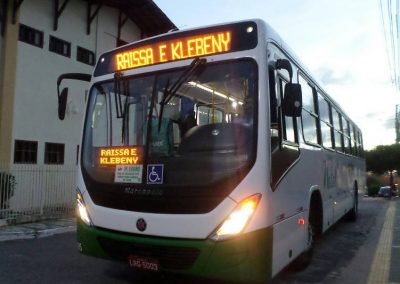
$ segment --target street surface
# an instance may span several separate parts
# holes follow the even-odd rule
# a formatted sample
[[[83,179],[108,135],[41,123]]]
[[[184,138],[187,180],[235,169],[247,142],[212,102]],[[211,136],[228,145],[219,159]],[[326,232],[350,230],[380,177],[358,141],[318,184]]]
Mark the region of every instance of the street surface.
[[[376,283],[387,283],[378,282],[382,277],[392,283],[400,283],[400,270],[393,261],[385,265],[386,269],[382,272],[381,259],[385,254],[379,252],[386,247],[378,245],[384,237],[390,236],[390,247],[392,260],[400,260],[400,230],[398,226],[400,218],[400,198],[391,201],[379,198],[365,198],[360,196],[359,217],[356,223],[341,221],[331,228],[316,245],[312,262],[308,268],[301,272],[294,272],[287,269],[274,278],[271,284],[279,284],[326,283],[330,284],[349,283],[353,284]],[[139,274],[129,268],[126,264],[112,262],[79,255],[75,238],[75,233],[65,233],[43,238],[0,242],[0,283],[149,283],[210,283],[209,281],[175,276],[156,276]],[[388,226],[385,221],[389,213],[393,220],[392,226]],[[399,209],[395,210],[398,205]]]

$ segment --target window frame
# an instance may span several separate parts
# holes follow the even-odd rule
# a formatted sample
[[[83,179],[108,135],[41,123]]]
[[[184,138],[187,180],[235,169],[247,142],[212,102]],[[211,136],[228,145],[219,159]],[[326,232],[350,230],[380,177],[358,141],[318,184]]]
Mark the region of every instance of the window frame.
[[[298,83],[302,86],[304,85],[300,83],[300,78],[304,81],[311,90],[312,92],[312,97],[313,111],[309,110],[305,108],[303,103],[301,118],[301,125],[303,140],[306,144],[316,147],[320,147],[321,145],[321,140],[320,127],[318,113],[318,105],[316,102],[317,98],[316,97],[316,89],[309,78],[303,73],[299,70],[298,73]],[[304,112],[308,115],[314,120],[315,120],[315,127],[316,143],[313,142],[306,139],[305,135],[304,126]]]
[[[92,66],[94,66],[96,62],[96,56],[94,52],[88,49],[84,48],[80,46],[77,46],[76,60],[79,62]],[[89,60],[85,60],[86,57]],[[89,59],[92,58],[92,60]]]
[[[63,143],[45,142],[44,153],[44,164],[49,165],[64,165],[65,159],[65,144]],[[53,156],[53,155],[55,155],[55,160]],[[48,149],[51,148],[54,147],[53,149]],[[62,151],[58,150],[62,149]]]
[[[343,124],[343,118],[342,120],[343,115],[342,114],[337,108],[333,107],[332,110],[332,119],[334,135],[337,133],[340,135],[340,149],[338,149],[338,144],[336,139],[335,137],[337,136],[334,136],[334,148],[337,152],[344,153],[345,153],[344,147],[344,143]],[[338,127],[336,127],[334,118],[333,120],[333,113],[334,111],[337,115],[338,120],[337,122],[339,123]]]
[[[38,141],[25,140],[21,140],[18,139],[14,140],[14,164],[37,164],[38,160]]]
[[[282,136],[283,142],[295,145],[299,145],[299,139],[298,126],[297,119],[298,118],[294,117],[285,116],[283,112],[281,110],[280,115],[278,112],[278,116],[281,115],[281,126]],[[280,99],[281,103],[283,101],[284,93],[284,84],[290,83],[288,82],[290,81],[283,76],[283,75],[278,72],[277,76],[278,80],[278,87]],[[286,119],[291,120],[293,128],[293,135],[294,141],[288,139],[286,124]]]
[[[321,90],[318,90],[317,92],[318,112],[319,124],[321,139],[321,145],[326,149],[331,150],[335,150],[335,142],[333,126],[332,117],[332,106],[330,102]],[[322,123],[324,126],[329,127],[329,134],[331,142],[330,145],[324,145],[324,141],[322,129],[323,129]],[[322,117],[322,111],[321,107],[322,103],[326,105],[327,109],[328,113],[327,112],[328,117],[326,117]],[[327,121],[326,122],[326,118],[329,120]],[[326,116],[326,114],[323,115]]]
[[[30,26],[20,23],[19,26],[18,37],[18,41],[40,48],[43,48],[44,44],[44,32],[36,29]],[[37,35],[39,39],[39,43],[36,43],[36,37]]]
[[[59,38],[52,35],[50,35],[49,38],[49,51],[60,55],[65,57],[70,58],[71,56],[71,43]],[[63,52],[65,51],[64,48],[67,47],[67,52]]]

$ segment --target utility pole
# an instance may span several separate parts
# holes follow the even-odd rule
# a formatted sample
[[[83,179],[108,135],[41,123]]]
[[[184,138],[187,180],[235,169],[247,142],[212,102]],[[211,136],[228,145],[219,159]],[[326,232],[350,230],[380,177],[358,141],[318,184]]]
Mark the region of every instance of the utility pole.
[[[400,143],[400,106],[398,103],[396,106],[395,127],[396,135],[396,143]]]

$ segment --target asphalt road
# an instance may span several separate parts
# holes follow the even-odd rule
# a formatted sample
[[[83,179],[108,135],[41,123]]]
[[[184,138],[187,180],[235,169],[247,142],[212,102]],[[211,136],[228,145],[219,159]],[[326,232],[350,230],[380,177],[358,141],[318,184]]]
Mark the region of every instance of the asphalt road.
[[[59,235],[37,239],[0,242],[0,283],[138,283],[202,283],[206,281],[199,279],[185,278],[174,276],[159,276],[155,278],[150,275],[139,275],[124,264],[111,262],[79,255],[75,239],[75,233],[66,233]],[[346,283],[357,284],[367,283],[367,279],[388,205],[392,201],[376,198],[360,198],[359,217],[356,223],[341,221],[331,228],[317,244],[314,253],[314,257],[310,266],[302,272],[292,272],[287,268],[272,281],[273,284],[330,283]]]

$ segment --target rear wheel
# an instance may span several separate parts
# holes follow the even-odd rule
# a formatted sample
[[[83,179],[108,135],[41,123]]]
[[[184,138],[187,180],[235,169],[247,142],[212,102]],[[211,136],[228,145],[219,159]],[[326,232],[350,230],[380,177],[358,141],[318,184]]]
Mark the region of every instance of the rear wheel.
[[[354,193],[353,204],[353,208],[348,212],[346,216],[348,220],[354,222],[357,220],[358,212],[358,189],[357,182],[355,182],[354,187]]]

